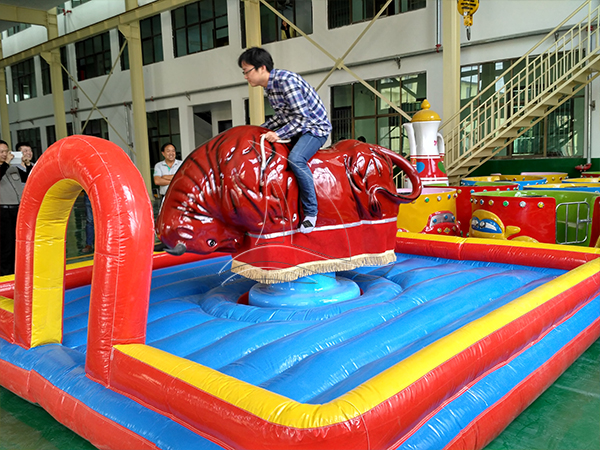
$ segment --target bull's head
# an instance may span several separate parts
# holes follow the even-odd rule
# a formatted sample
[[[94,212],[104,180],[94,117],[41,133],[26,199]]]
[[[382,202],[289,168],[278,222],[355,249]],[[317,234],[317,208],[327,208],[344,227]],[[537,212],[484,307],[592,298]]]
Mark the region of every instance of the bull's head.
[[[271,233],[291,224],[286,202],[297,204],[297,188],[290,188],[290,173],[281,162],[287,154],[283,144],[278,144],[283,155],[277,154],[272,146],[267,150],[270,165],[268,186],[262,186],[260,182],[262,174],[259,141],[264,129],[259,127],[241,126],[227,131],[205,143],[189,155],[171,181],[156,224],[158,238],[169,247],[169,253],[180,254],[186,251],[205,255],[216,251],[236,253],[240,248],[247,232],[254,233]]]
[[[244,238],[244,233],[224,224],[221,220],[201,214],[189,207],[166,203],[162,209],[156,224],[156,230],[158,238],[168,247],[167,252],[180,255],[187,251],[200,254],[207,254],[217,251],[233,253],[237,252]]]

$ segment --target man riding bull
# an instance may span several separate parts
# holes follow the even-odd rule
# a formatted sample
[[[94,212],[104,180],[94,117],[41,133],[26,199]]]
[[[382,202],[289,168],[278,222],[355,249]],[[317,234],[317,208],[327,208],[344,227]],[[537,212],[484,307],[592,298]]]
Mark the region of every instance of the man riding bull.
[[[316,91],[298,74],[280,69],[275,69],[271,55],[264,49],[254,47],[246,50],[238,59],[238,65],[242,68],[244,77],[252,87],[261,86],[266,90],[268,100],[275,113],[273,117],[267,120],[262,126],[271,130],[265,134],[265,139],[272,143],[281,139],[298,138],[289,155],[290,166],[297,180],[305,218],[300,222],[300,232],[309,234],[316,225],[318,210],[317,197],[315,191],[312,172],[308,166],[308,162],[327,140],[332,128],[323,103]]]

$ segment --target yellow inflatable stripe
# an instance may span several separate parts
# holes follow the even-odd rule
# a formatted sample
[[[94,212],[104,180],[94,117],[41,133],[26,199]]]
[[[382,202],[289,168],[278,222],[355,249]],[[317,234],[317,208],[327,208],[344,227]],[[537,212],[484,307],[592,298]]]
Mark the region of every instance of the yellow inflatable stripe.
[[[62,313],[65,255],[65,236],[68,219],[73,205],[82,188],[78,182],[69,179],[65,179],[58,182],[49,189],[45,195],[38,214],[35,227],[32,312],[31,347],[49,343],[60,343],[62,338]]]
[[[537,243],[521,241],[494,239],[476,238],[472,237],[468,238],[464,238],[452,236],[443,236],[419,233],[399,232],[396,237],[428,241],[434,241],[458,244],[482,244],[492,246],[509,246],[515,248],[534,248],[542,250],[557,250],[582,253],[596,254],[600,254],[600,249],[591,247],[566,246],[558,244]]]
[[[79,262],[74,263],[70,263],[66,265],[67,270],[79,268],[86,267],[93,265],[93,260],[88,260]]]
[[[14,313],[14,300],[3,296],[0,296],[0,308],[9,312]]]
[[[593,260],[546,284],[435,342],[349,392],[330,402],[322,405],[303,404],[244,382],[201,365],[142,344],[116,345],[117,350],[202,390],[263,419],[279,425],[302,429],[327,426],[346,421],[370,410],[410,385],[444,362],[497,330],[600,271],[600,260]]]

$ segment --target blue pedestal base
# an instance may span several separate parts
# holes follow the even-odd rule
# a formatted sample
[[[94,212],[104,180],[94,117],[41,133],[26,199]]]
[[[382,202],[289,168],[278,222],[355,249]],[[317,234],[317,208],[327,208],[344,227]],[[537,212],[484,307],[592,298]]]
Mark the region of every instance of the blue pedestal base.
[[[252,287],[249,293],[249,304],[253,306],[274,307],[309,308],[352,299],[360,296],[360,289],[356,283],[346,278],[337,277],[332,273],[327,274],[317,274],[297,279],[293,281],[273,284],[257,284]]]

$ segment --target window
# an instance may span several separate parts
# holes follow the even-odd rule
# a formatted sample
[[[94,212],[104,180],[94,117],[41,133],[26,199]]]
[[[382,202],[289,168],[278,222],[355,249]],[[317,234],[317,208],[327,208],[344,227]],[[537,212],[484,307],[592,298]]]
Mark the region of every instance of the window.
[[[111,58],[109,32],[104,33],[76,43],[75,45],[76,51],[78,79],[81,81],[99,76],[108,74],[111,69]]]
[[[380,10],[387,0],[328,0],[328,26],[330,29],[371,20]],[[426,7],[426,0],[393,0],[382,14],[383,17],[388,16],[424,8]]]
[[[293,23],[306,34],[312,34],[313,30],[312,23],[312,0],[266,0],[270,5]],[[297,36],[296,32],[277,16],[267,7],[261,4],[260,9],[261,33],[261,42],[264,44],[289,39]],[[244,2],[240,2],[240,6],[242,33],[242,46],[246,48],[245,17],[245,11]]]
[[[0,70],[3,70],[4,72],[5,85],[6,99],[6,103],[9,104],[10,102],[9,92],[8,87],[8,78],[6,75],[6,70],[9,70],[6,68],[0,68]]]
[[[40,57],[42,79],[43,95],[47,95],[52,93],[51,79],[50,70],[50,66],[44,58]],[[60,47],[60,57],[62,66],[68,67],[66,47]],[[62,78],[63,91],[69,89],[69,78],[66,72],[61,68]]]
[[[161,19],[160,15],[157,15],[140,21],[140,33],[142,45],[142,50],[143,64],[145,65],[157,62],[163,61],[162,31],[161,26]]]
[[[34,58],[29,59],[11,66],[12,79],[13,85],[13,97],[15,102],[37,97],[36,88],[35,70],[34,63]]]
[[[51,82],[50,70],[50,66],[43,57],[40,56],[41,71],[42,83],[42,95],[47,95],[52,93]]]
[[[46,126],[46,131],[47,143],[48,147],[55,143],[57,141],[56,136],[56,132],[55,125],[48,125],[50,126]],[[72,123],[69,122],[65,125],[67,125],[67,135],[72,137],[73,133],[73,127]]]
[[[268,100],[267,97],[264,97],[264,109],[265,121],[271,118],[275,113]],[[249,100],[247,97],[244,101],[245,124],[250,126],[250,105]]]
[[[18,25],[11,27],[7,29],[7,35],[10,36],[31,27],[31,24],[19,23]]]
[[[143,65],[146,65],[163,61],[162,31],[161,28],[161,19],[160,15],[157,15],[140,21],[140,31]],[[127,46],[126,46],[121,56],[121,66],[122,70],[129,70],[129,58]],[[119,33],[119,38],[120,46],[122,46],[125,41],[125,39],[121,33]]]
[[[160,151],[161,146],[169,142],[174,144],[177,150],[177,158],[181,160],[181,146],[178,109],[174,109],[164,110],[147,113],[148,132],[151,168],[162,159]]]
[[[41,143],[40,128],[36,127],[37,128],[32,128],[20,130],[17,130],[17,142],[25,142],[29,143],[32,149],[34,159],[36,160],[42,155]]]
[[[72,2],[71,3],[73,8],[81,5],[86,3],[91,0],[72,0]]]
[[[509,145],[498,154],[495,158],[530,157],[583,157],[583,151],[585,127],[585,110],[584,91],[582,90],[571,98]],[[461,107],[469,102],[480,92],[495,82],[495,89],[490,89],[478,102],[483,102],[497,91],[502,91],[507,80],[524,68],[524,61],[502,78],[496,79],[513,64],[516,60],[507,60],[498,62],[488,62],[477,65],[465,66],[461,68]]]
[[[333,126],[332,135],[332,143],[343,139],[364,137],[367,142],[375,143],[397,152],[409,153],[408,140],[403,135],[402,123],[406,121],[400,114],[361,83],[352,84],[332,87],[332,97],[331,120]],[[399,77],[391,77],[370,81],[368,83],[393,103],[409,114],[418,111],[421,103],[426,97],[426,73],[421,73]]]
[[[82,123],[82,128],[85,124],[85,129],[82,129],[82,134],[90,136],[94,136],[108,140],[109,139],[108,126],[107,122],[103,119],[92,119],[87,122],[87,126],[85,123]]]
[[[224,46],[229,44],[227,16],[227,2],[220,0],[201,0],[201,1],[178,8],[172,11],[172,19],[174,39],[175,57],[178,57]]]
[[[61,63],[63,67],[68,69],[69,67],[68,62],[67,51],[66,47],[61,47],[60,50],[60,55]],[[69,80],[70,80],[69,76],[65,71],[65,70],[61,68],[62,70],[62,78],[63,90],[69,90]]]

